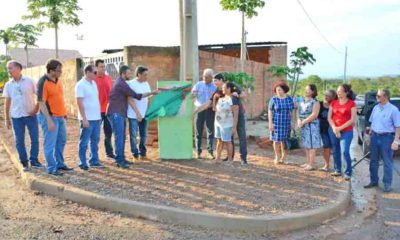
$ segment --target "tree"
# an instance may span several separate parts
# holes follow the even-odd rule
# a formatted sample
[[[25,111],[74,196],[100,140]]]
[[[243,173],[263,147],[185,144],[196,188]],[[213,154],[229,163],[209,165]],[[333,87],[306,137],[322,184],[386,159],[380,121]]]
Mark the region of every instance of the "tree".
[[[56,58],[58,58],[58,30],[60,24],[64,24],[73,26],[77,26],[82,23],[79,18],[76,12],[82,9],[78,5],[78,0],[28,0],[28,10],[30,14],[23,17],[25,19],[36,19],[41,21],[37,25],[40,30],[47,28],[54,28],[55,32],[55,40]]]
[[[290,82],[291,96],[295,96],[300,75],[303,74],[302,69],[308,64],[315,64],[316,60],[311,53],[309,53],[307,47],[300,47],[295,51],[291,52],[290,59],[290,63],[291,67],[285,66],[280,66],[274,65],[269,68],[268,71],[272,72],[274,76],[280,76],[285,75],[289,78]]]
[[[15,29],[16,37],[16,42],[24,45],[24,49],[26,53],[26,67],[29,67],[29,54],[28,50],[29,46],[36,46],[36,42],[38,37],[40,33],[38,28],[32,25],[28,25],[18,24],[13,28]]]
[[[8,56],[8,49],[9,43],[16,41],[16,37],[14,28],[10,27],[9,27],[4,30],[0,30],[0,39],[2,40],[6,47],[6,56]]]
[[[248,18],[253,18],[251,17],[256,16],[259,14],[254,10],[257,8],[263,8],[265,5],[265,1],[259,0],[220,0],[220,4],[222,5],[224,11],[225,10],[233,11],[237,10],[241,12],[242,18],[242,30],[241,51],[241,55],[240,53],[241,61],[241,72],[244,72],[244,63],[246,59],[246,53],[247,55],[246,47],[245,20],[245,16]]]

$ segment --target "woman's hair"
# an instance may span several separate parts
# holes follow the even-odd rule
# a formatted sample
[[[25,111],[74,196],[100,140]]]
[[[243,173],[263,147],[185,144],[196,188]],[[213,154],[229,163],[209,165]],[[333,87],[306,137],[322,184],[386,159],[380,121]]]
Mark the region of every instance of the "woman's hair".
[[[317,88],[315,84],[308,84],[307,86],[309,87],[312,92],[312,98],[314,98],[318,96]]]
[[[324,93],[328,93],[331,94],[333,99],[336,100],[337,98],[337,94],[335,90],[331,89],[328,90]]]
[[[276,93],[276,88],[280,87],[281,88],[282,88],[285,93],[289,92],[290,88],[289,87],[286,83],[282,81],[277,81],[279,82],[274,83],[273,88],[273,92]]]
[[[236,86],[231,82],[226,82],[225,84],[226,88],[229,88],[231,93],[232,93],[236,90]]]
[[[353,100],[355,99],[355,95],[351,88],[351,85],[349,84],[342,84],[338,87],[342,87],[345,93],[346,93],[346,97],[349,99]]]

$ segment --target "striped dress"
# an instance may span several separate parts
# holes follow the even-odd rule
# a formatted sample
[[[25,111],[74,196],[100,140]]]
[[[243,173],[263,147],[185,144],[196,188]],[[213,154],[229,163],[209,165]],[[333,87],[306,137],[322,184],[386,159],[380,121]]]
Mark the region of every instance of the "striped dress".
[[[291,112],[294,108],[294,104],[293,97],[289,96],[283,99],[275,96],[269,101],[269,108],[273,113],[273,118],[274,132],[270,133],[271,140],[277,142],[284,142],[289,138],[291,129]]]

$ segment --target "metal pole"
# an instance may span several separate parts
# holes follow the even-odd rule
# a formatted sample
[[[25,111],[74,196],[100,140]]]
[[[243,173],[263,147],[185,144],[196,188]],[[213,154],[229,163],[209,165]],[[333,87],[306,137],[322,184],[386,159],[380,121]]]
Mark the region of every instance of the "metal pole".
[[[347,47],[346,45],[345,51],[345,55],[344,70],[344,83],[348,82],[347,81]]]

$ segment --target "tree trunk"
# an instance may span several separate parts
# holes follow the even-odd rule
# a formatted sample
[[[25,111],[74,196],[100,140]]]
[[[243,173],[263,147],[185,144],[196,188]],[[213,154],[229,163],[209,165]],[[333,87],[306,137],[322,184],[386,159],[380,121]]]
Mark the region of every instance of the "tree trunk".
[[[59,56],[58,49],[58,25],[55,25],[55,46],[56,58],[57,60]]]
[[[245,30],[245,16],[243,11],[242,14],[242,35],[241,44],[240,65],[240,71],[243,72],[244,72],[244,66],[246,58],[246,47]]]
[[[28,69],[29,65],[29,58],[28,47],[26,44],[25,48],[26,56],[26,66]]]
[[[7,43],[5,44],[6,50],[5,55],[6,53],[6,60],[8,56],[8,44]]]

